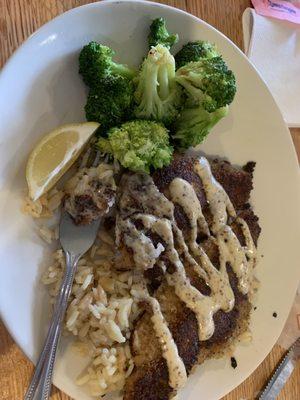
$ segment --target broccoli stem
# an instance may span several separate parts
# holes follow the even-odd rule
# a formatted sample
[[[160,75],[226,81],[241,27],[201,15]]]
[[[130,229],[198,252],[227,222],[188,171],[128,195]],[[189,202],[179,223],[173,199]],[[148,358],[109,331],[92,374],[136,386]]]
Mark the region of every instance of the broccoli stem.
[[[211,113],[208,112],[201,107],[184,109],[176,123],[175,127],[176,131],[173,137],[179,144],[180,148],[185,148],[194,147],[201,143],[208,134],[213,127],[218,123],[220,119],[227,115],[228,111],[228,106],[224,106]]]
[[[163,100],[167,99],[167,96],[168,98],[170,92],[169,81],[169,75],[168,70],[166,67],[162,67],[158,69],[158,80],[159,84],[158,91],[159,97]]]
[[[155,67],[149,68],[149,74],[147,74],[148,79],[147,80],[145,87],[145,94],[142,98],[142,105],[145,101],[146,107],[146,114],[148,115],[152,115],[153,113],[153,108],[158,99],[156,98],[158,97],[157,90],[158,82],[157,77],[159,68],[157,66],[153,66]],[[144,106],[141,107],[144,108]]]
[[[123,76],[128,78],[131,79],[134,77],[136,73],[131,69],[125,65],[112,62],[111,67],[112,74],[115,74]]]
[[[207,96],[197,87],[192,84],[182,76],[177,76],[176,78],[176,82],[180,84],[187,92],[193,100],[194,104],[195,106],[205,100]]]

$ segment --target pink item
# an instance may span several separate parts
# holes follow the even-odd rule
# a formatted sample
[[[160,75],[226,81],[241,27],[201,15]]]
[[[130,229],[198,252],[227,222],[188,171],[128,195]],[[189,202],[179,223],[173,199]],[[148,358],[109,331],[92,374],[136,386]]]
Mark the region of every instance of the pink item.
[[[273,17],[278,19],[285,20],[295,23],[300,24],[300,0],[296,1],[272,0],[252,0],[252,3],[257,13],[261,15],[266,16]]]

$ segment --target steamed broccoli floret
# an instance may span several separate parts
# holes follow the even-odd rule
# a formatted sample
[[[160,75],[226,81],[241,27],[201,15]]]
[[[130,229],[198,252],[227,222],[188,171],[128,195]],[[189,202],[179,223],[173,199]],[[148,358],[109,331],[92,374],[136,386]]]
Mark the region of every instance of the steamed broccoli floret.
[[[85,108],[86,118],[89,121],[100,122],[100,132],[103,132],[113,126],[118,125],[128,118],[131,115],[132,111],[133,96],[134,90],[132,82],[128,79],[120,76],[109,76],[98,81],[98,85],[91,88],[90,90]]]
[[[187,148],[191,146],[195,146],[201,143],[216,123],[228,113],[228,106],[233,100],[236,90],[236,86],[234,74],[229,70],[221,57],[212,57],[189,63],[177,70],[176,75],[176,80],[185,90],[187,97],[184,108],[174,125],[175,135],[174,133],[173,138],[181,148]]]
[[[226,64],[221,57],[210,58],[195,62],[191,62],[177,70],[176,75],[176,79],[179,84],[183,86],[188,97],[187,105],[190,106],[202,105],[205,110],[209,112],[213,112],[219,108],[228,105],[232,102],[236,92],[236,84],[235,77],[232,71],[228,69]]]
[[[178,35],[176,34],[169,34],[166,27],[166,22],[164,18],[158,18],[153,20],[151,25],[150,28],[150,32],[148,36],[149,47],[151,50],[151,47],[156,46],[160,44],[168,48],[169,50],[178,40]]]
[[[211,130],[217,123],[220,119],[227,115],[228,111],[228,106],[222,107],[213,112],[209,113],[200,106],[194,108],[190,108],[183,110],[180,116],[174,125],[175,133],[172,138],[177,142],[179,147],[184,149],[195,146],[201,143]]]
[[[172,155],[173,149],[169,144],[169,138],[167,129],[160,124],[152,121],[140,120],[134,120],[123,124],[118,128],[113,128],[109,130],[107,139],[101,137],[98,142],[98,146],[101,152],[113,155],[123,166],[133,171],[142,171],[149,173],[151,167],[156,168],[161,168],[170,163]]]
[[[175,83],[175,63],[174,58],[166,47],[159,45],[152,47],[142,65],[138,78],[138,83],[135,95],[136,105],[135,112],[135,116],[140,119],[146,119],[160,121],[168,126],[175,120],[178,114],[178,110],[181,105],[181,87]]]
[[[190,62],[198,61],[204,58],[211,58],[215,57],[220,56],[216,49],[215,45],[207,41],[198,40],[194,42],[190,42],[184,45],[181,49],[175,56],[176,67],[177,69],[185,65]]]
[[[113,50],[106,46],[105,46],[93,41],[82,48],[79,58],[79,72],[82,76],[84,81],[87,86],[92,87],[98,84],[100,79],[112,75],[117,75],[129,78],[133,78],[135,75],[135,71],[134,71],[125,65],[116,63],[111,59],[115,53]]]

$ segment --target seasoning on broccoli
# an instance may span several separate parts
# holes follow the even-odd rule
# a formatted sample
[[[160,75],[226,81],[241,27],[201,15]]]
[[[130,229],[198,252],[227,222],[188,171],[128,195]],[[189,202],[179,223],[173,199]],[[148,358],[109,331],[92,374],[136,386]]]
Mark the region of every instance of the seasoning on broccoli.
[[[158,18],[153,20],[151,25],[150,28],[150,32],[148,36],[148,38],[149,48],[154,47],[160,44],[168,48],[169,50],[178,40],[178,35],[176,34],[169,34],[169,33],[166,27],[166,22],[164,18]]]
[[[79,72],[82,76],[83,80],[87,86],[92,87],[99,84],[99,80],[105,77],[112,75],[117,75],[132,79],[136,73],[126,65],[115,63],[112,59],[115,53],[113,50],[106,46],[105,46],[93,41],[83,47],[81,51],[79,58]]]
[[[91,88],[90,90],[85,108],[86,118],[89,121],[100,122],[99,132],[102,133],[111,127],[118,125],[130,118],[132,112],[133,96],[134,88],[131,80],[120,76],[108,76],[98,81],[98,85]]]
[[[154,120],[162,122],[167,126],[171,124],[176,118],[178,114],[182,99],[181,94],[181,86],[176,84],[175,77],[175,62],[174,58],[166,47],[159,44],[155,47],[152,47],[142,65],[138,77],[138,81],[137,88],[135,92],[136,107],[134,112],[136,117],[140,119],[145,119]]]
[[[179,50],[175,56],[176,68],[177,69],[185,65],[190,62],[200,61],[202,59],[207,58],[211,58],[220,56],[216,49],[215,45],[207,41],[197,40],[199,41],[190,42],[186,44]]]
[[[228,106],[222,107],[213,112],[210,113],[201,106],[191,108],[187,108],[182,111],[180,116],[174,125],[175,133],[173,136],[173,138],[180,149],[186,149],[190,147],[194,147],[201,143],[208,134],[213,127],[218,123],[220,119],[227,115],[228,111]]]
[[[121,163],[122,166],[133,171],[141,171],[149,173],[151,168],[161,168],[171,162],[173,150],[169,143],[169,139],[168,130],[160,124],[152,121],[140,120],[134,120],[123,124],[118,128],[116,127],[109,130],[107,138],[100,138],[97,145],[102,153],[110,154]]]
[[[213,112],[219,108],[228,105],[232,102],[236,92],[236,84],[235,77],[232,71],[228,69],[226,64],[221,57],[217,57],[209,59],[204,59],[200,61],[189,63],[177,70],[176,75],[176,80],[185,90],[186,95],[188,96],[187,105],[190,106],[202,105],[205,110],[209,112]]]

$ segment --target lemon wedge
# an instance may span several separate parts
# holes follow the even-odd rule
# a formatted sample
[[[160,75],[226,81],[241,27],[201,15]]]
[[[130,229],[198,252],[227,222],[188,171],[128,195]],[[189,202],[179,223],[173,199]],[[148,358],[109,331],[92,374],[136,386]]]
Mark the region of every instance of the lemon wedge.
[[[62,175],[66,172],[79,156],[85,145],[99,126],[99,123],[89,122],[84,123],[63,125],[45,135],[39,143],[35,147],[31,153],[28,160],[26,170],[26,177],[29,189],[29,196],[35,201],[46,192],[55,185]]]

